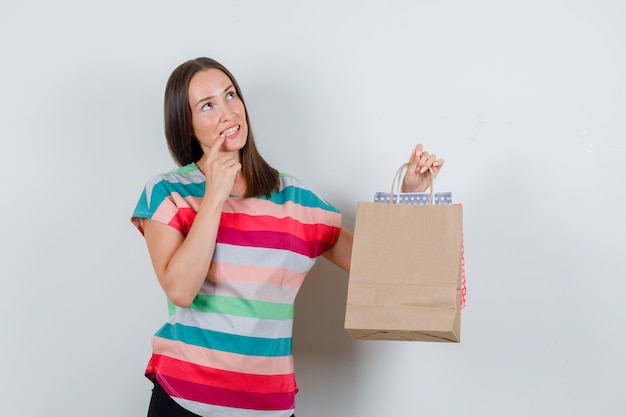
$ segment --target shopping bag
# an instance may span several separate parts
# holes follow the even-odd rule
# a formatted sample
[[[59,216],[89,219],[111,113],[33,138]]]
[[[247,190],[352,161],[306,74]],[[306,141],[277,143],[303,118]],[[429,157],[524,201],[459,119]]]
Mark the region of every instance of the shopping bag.
[[[362,340],[393,340],[447,342],[460,342],[461,280],[463,265],[462,209],[461,205],[445,204],[434,204],[434,188],[432,171],[428,204],[393,204],[398,200],[394,195],[394,184],[407,163],[396,172],[392,185],[389,202],[359,202],[356,217],[353,248],[349,279],[345,323],[344,327],[351,337]]]
[[[403,193],[395,192],[376,192],[374,196],[374,202],[410,204],[432,204],[446,204],[453,204],[451,192],[434,192],[431,186],[432,194],[427,192],[411,192]],[[462,310],[466,304],[466,291],[467,293],[466,283],[464,253],[464,248],[462,245],[461,289],[461,300],[460,305]],[[397,188],[399,191],[402,181],[402,175],[396,174],[397,182]],[[400,167],[399,172],[402,173],[409,165],[405,164]]]

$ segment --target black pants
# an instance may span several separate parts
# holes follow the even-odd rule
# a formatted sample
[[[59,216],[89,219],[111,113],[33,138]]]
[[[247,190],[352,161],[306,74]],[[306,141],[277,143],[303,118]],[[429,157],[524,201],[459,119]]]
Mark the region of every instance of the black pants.
[[[171,398],[157,382],[155,382],[151,398],[147,417],[199,417],[198,415],[187,410],[182,407]],[[291,416],[295,417],[295,415]]]
[[[155,381],[151,398],[147,417],[199,417],[198,415],[187,410],[182,407],[171,398],[159,384]]]

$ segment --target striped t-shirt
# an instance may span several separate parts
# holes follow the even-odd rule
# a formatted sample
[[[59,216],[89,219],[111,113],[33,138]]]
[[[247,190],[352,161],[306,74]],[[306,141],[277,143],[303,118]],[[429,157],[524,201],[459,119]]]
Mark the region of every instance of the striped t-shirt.
[[[213,260],[206,279],[190,307],[180,308],[168,302],[170,319],[153,337],[153,353],[146,370],[147,377],[158,381],[168,394],[183,407],[201,416],[224,417],[288,417],[294,412],[296,387],[292,350],[292,324],[295,298],[305,276],[315,263],[316,258],[334,245],[340,232],[341,216],[337,209],[319,197],[292,176],[280,174],[280,188],[269,197],[229,197],[223,207]],[[143,233],[143,219],[147,218],[167,224],[187,235],[204,194],[205,178],[194,163],[154,178],[148,182],[133,214],[132,222]]]

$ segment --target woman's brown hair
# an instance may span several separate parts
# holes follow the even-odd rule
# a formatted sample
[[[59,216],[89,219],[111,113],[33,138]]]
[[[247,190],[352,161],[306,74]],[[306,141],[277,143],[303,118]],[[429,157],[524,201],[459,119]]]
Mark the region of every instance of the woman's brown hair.
[[[182,166],[198,161],[202,157],[203,152],[194,134],[188,93],[190,81],[196,73],[210,69],[218,69],[228,76],[232,82],[238,96],[246,109],[245,115],[248,126],[248,135],[246,144],[240,151],[240,159],[242,166],[241,172],[247,183],[246,197],[259,196],[263,195],[269,197],[273,191],[277,191],[279,186],[279,173],[262,158],[256,147],[245,102],[238,83],[228,69],[218,62],[210,58],[201,57],[187,61],[180,65],[173,71],[168,80],[165,91],[164,105],[165,133],[169,150],[176,163]]]

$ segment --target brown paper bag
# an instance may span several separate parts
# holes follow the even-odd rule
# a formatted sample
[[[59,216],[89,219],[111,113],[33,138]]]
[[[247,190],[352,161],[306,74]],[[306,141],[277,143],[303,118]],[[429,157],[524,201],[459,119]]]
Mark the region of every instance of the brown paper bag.
[[[354,339],[369,340],[390,340],[452,342],[460,342],[460,316],[462,241],[462,207],[458,205],[419,205],[365,202],[359,202],[356,217],[345,321],[345,329]],[[431,174],[431,200],[432,204],[433,187]],[[397,176],[406,164],[397,171]]]

